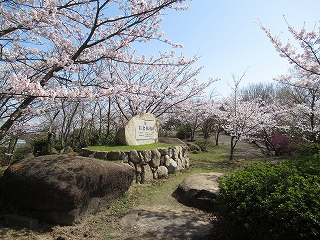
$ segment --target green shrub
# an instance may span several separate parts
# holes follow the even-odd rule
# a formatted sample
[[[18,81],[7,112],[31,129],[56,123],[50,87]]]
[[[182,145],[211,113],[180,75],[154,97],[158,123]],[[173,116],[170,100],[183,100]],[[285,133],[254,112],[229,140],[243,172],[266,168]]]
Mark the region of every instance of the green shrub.
[[[181,125],[177,130],[176,137],[180,139],[183,139],[190,138],[192,130],[190,125],[188,124],[184,125]]]
[[[115,133],[108,133],[110,134],[106,135],[102,144],[103,145],[113,146],[117,144],[116,143]]]
[[[101,133],[97,131],[96,131],[90,136],[89,141],[89,145],[100,146],[107,145],[111,145],[109,146],[115,145],[115,135],[114,133],[110,133],[108,134],[104,132]]]
[[[35,156],[44,155],[48,154],[48,139],[45,137],[41,137],[34,139],[32,143],[33,149],[33,155]]]
[[[297,168],[299,172],[305,175],[318,176],[320,177],[320,153],[319,153],[300,159],[293,159],[292,161],[288,161],[287,164],[290,166]]]
[[[11,164],[18,161],[32,156],[32,147],[28,145],[23,145],[25,146],[21,146],[15,149],[15,151],[13,153],[11,161]]]
[[[159,132],[159,137],[167,137],[172,138],[176,137],[176,133],[175,132],[170,130],[160,129]]]
[[[320,190],[320,176],[313,173],[319,172],[319,168],[315,170],[320,165],[309,162],[304,165],[301,160],[299,163],[294,162],[275,165],[255,165],[250,167],[245,170],[236,172],[221,180],[220,185],[220,193],[218,199],[218,212],[219,226],[227,239],[291,239],[320,239],[320,200],[319,196]]]
[[[53,141],[52,146],[52,148],[57,149],[55,150],[59,151],[63,150],[64,146],[64,144],[59,141],[55,140],[57,141]]]
[[[296,155],[301,156],[310,156],[316,154],[320,151],[320,144],[318,143],[308,142],[304,142],[304,143],[296,145]]]

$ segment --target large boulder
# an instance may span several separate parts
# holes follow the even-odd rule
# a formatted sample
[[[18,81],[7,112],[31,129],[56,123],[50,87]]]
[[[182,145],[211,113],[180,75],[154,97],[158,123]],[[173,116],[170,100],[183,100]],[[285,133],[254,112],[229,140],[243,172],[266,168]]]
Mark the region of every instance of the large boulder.
[[[62,224],[71,225],[79,221],[88,214],[96,213],[100,209],[109,205],[116,199],[123,195],[131,185],[134,177],[134,169],[127,164],[114,163],[91,158],[79,157],[70,157],[66,155],[52,155],[48,156],[42,156],[23,160],[10,166],[5,172],[3,176],[0,180],[0,193],[5,203],[12,204],[21,214],[27,214],[32,217],[55,223]]]
[[[167,166],[168,172],[169,174],[173,174],[177,169],[178,165],[176,161],[174,161],[171,157],[169,160],[169,166]]]
[[[180,202],[188,206],[195,207],[202,210],[210,211],[214,211],[215,207],[216,199],[219,193],[219,177],[224,175],[221,173],[217,173],[213,172],[211,173],[203,173],[192,175],[183,180],[173,194],[174,197]]]
[[[102,151],[96,151],[94,154],[94,158],[102,159],[106,159],[108,152]]]
[[[138,145],[149,144],[158,142],[159,122],[153,114],[147,113],[143,113],[145,114],[140,114],[136,115],[129,120],[125,127],[121,128],[117,131],[115,136],[116,140],[119,144],[128,145]]]
[[[201,151],[200,145],[199,147],[196,143],[192,142],[186,142],[186,144],[188,147],[190,151],[198,152],[202,152]]]
[[[120,160],[121,158],[121,151],[110,151],[109,153],[108,151],[106,158],[109,160]]]
[[[161,154],[157,149],[153,149],[151,150],[152,156],[152,158],[150,162],[149,161],[149,165],[153,168],[156,168],[160,166],[161,158]]]
[[[145,183],[149,182],[153,180],[153,173],[149,165],[147,164],[143,165],[141,167],[142,172],[141,170],[141,182],[139,183]]]
[[[141,161],[141,159],[137,151],[135,150],[131,150],[129,153],[129,160],[134,163],[140,163]]]
[[[168,169],[164,166],[159,166],[159,167],[154,173],[154,175],[156,179],[159,178],[166,178],[168,175]]]

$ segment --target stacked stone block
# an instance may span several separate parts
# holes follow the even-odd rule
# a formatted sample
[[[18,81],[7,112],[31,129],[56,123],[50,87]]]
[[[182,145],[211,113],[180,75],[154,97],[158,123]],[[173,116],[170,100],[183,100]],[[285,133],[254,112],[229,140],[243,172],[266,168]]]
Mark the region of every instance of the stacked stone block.
[[[93,157],[104,160],[120,160],[124,163],[128,164],[135,169],[135,179],[136,183],[145,183],[149,182],[153,179],[156,179],[165,177],[168,175],[180,170],[189,168],[189,161],[188,150],[186,146],[173,146],[175,147],[161,148],[149,150],[145,150],[115,151],[94,151],[84,147],[82,155],[86,157]]]

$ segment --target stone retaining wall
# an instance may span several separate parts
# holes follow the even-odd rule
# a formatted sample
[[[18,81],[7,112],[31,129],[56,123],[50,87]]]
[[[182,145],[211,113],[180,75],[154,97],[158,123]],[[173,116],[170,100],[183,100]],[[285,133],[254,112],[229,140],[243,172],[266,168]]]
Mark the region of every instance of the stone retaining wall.
[[[166,177],[168,175],[180,170],[189,168],[189,163],[188,148],[185,146],[173,146],[175,147],[161,148],[149,150],[145,150],[115,151],[96,151],[85,148],[81,149],[83,150],[82,155],[86,157],[92,157],[105,160],[121,160],[125,163],[128,164],[134,168],[136,173],[135,179],[136,183],[145,183],[150,181],[154,179]]]

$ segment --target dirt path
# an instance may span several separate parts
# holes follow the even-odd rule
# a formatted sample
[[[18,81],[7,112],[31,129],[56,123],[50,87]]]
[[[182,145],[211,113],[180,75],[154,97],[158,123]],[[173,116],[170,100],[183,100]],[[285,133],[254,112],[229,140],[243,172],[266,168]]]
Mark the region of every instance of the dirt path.
[[[129,236],[122,239],[207,239],[213,230],[213,226],[210,220],[209,214],[195,209],[186,207],[182,205],[180,208],[172,208],[169,206],[152,206],[154,207],[141,206],[133,210],[127,215],[120,219],[119,224],[125,228],[128,229],[134,230],[134,236]]]
[[[266,153],[266,149],[265,149],[263,144],[261,143],[259,143],[260,148],[256,145],[252,143],[251,143],[247,140],[241,140],[243,141],[238,141],[234,151],[234,157],[238,159],[241,158],[264,158]],[[226,135],[222,134],[219,138],[219,145],[221,146],[225,145],[226,146],[230,146],[230,137]]]
[[[165,203],[162,205],[156,205],[152,206],[144,205],[138,205],[128,212],[117,215],[117,214],[102,212],[97,215],[92,217],[81,224],[74,226],[68,226],[62,227],[56,226],[52,228],[50,234],[49,232],[43,235],[35,235],[34,238],[25,238],[28,239],[48,239],[67,240],[94,239],[101,240],[105,239],[142,240],[165,240],[180,239],[186,240],[197,239],[201,240],[212,239],[212,234],[214,234],[214,227],[213,223],[214,218],[213,214],[201,211],[197,209],[188,207],[176,202],[173,207]],[[114,216],[108,216],[110,214]]]

